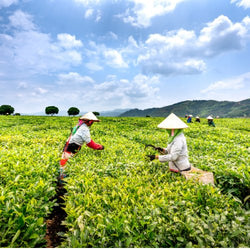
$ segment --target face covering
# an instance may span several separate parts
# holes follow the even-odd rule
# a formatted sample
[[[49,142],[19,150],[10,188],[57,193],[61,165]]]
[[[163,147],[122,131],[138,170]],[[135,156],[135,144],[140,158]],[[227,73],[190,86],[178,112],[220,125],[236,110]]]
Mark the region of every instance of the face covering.
[[[182,129],[173,129],[169,130],[169,128],[167,131],[169,135],[168,140],[168,144],[172,142],[175,138],[177,136],[182,133]]]
[[[78,126],[81,126],[84,122],[84,120],[79,119],[78,124]]]

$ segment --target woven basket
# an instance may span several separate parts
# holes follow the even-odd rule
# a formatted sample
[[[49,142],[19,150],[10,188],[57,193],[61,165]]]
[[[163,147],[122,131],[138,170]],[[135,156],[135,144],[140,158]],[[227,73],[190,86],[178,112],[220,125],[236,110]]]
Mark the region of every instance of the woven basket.
[[[180,173],[188,180],[193,179],[191,180],[199,181],[201,183],[206,184],[210,184],[214,185],[214,177],[212,172],[209,172],[201,170],[192,166],[191,165],[191,170],[182,172]]]

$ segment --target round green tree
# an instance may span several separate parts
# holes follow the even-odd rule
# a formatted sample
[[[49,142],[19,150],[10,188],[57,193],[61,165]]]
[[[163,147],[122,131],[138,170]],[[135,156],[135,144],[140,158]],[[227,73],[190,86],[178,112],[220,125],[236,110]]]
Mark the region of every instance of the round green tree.
[[[14,108],[12,106],[8,105],[1,105],[0,108],[0,115],[9,115],[13,113],[14,113]]]
[[[57,107],[53,106],[49,106],[45,108],[45,113],[48,115],[52,114],[50,115],[58,114],[59,110]]]
[[[74,116],[79,114],[80,112],[80,110],[78,108],[74,107],[70,107],[67,112],[69,116],[72,115]]]

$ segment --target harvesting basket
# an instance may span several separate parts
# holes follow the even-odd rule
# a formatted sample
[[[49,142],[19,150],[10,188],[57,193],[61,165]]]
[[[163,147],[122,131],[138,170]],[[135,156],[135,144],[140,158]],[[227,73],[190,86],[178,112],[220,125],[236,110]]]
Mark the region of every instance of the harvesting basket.
[[[182,172],[181,173],[187,180],[191,179],[199,182],[205,184],[210,184],[214,185],[214,177],[212,172],[210,172],[204,171],[193,166],[191,166],[191,170]]]

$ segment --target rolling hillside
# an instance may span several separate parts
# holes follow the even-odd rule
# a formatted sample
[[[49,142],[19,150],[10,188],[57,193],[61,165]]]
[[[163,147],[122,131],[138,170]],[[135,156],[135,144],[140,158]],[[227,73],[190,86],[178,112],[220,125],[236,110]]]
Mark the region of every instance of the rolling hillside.
[[[179,116],[183,117],[187,114],[191,114],[194,116],[206,117],[209,115],[223,117],[250,117],[250,98],[248,99],[237,102],[225,101],[205,100],[201,100],[185,101],[181,102],[171,105],[159,108],[152,108],[143,110],[135,109],[130,110],[121,114],[120,116],[125,117],[142,117],[146,116],[159,117],[164,117],[168,115],[172,112]]]

